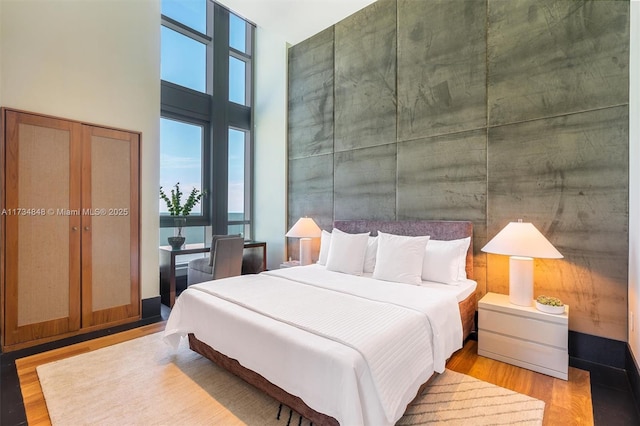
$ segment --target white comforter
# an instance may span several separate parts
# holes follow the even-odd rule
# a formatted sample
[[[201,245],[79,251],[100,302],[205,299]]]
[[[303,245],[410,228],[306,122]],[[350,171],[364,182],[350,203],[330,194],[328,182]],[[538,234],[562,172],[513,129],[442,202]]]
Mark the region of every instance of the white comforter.
[[[373,424],[378,425],[394,424],[401,416],[421,385],[434,371],[443,372],[446,359],[462,345],[462,329],[457,301],[451,294],[438,294],[437,290],[330,272],[318,265],[312,265],[232,278],[190,286],[178,299],[165,329],[165,339],[176,346],[180,337],[192,332],[202,341],[258,373],[290,393],[301,397],[311,408],[336,418],[343,425]]]

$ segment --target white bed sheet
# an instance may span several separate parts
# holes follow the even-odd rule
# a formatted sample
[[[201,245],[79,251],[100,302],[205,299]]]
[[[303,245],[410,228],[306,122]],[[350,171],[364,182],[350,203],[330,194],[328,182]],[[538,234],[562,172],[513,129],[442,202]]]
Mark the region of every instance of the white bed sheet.
[[[203,342],[239,362],[292,394],[300,397],[315,410],[334,417],[342,424],[349,425],[370,424],[392,424],[396,420],[389,422],[376,391],[370,370],[360,353],[350,347],[264,316],[260,314],[198,290],[197,286],[182,293],[173,309],[165,331],[166,340],[175,345],[181,336],[192,332]],[[335,286],[351,286],[352,278],[359,283],[356,287],[363,287],[370,283],[375,289],[372,298],[379,297],[376,293],[397,293],[401,284],[382,282],[364,277],[354,277],[327,271],[319,265],[270,272],[265,274],[291,280],[301,275],[303,280],[324,280],[333,275]],[[409,403],[419,387],[435,371],[441,370],[431,354],[422,374],[417,375],[405,392],[403,403]],[[428,286],[419,291],[429,298],[435,293],[451,300],[452,290],[430,291]],[[265,281],[262,275],[230,278],[226,280],[251,281],[260,286]],[[447,358],[462,345],[461,334],[455,349],[447,348]],[[410,294],[414,291],[402,290],[398,293]],[[458,305],[454,303],[459,322]],[[393,296],[393,301],[397,303],[398,296]],[[202,284],[215,286],[215,282]]]
[[[433,289],[438,291],[443,292],[454,294],[458,302],[461,302],[474,293],[477,287],[477,282],[473,280],[467,279],[466,280],[460,281],[454,285],[438,283],[439,282],[422,281],[421,286]]]

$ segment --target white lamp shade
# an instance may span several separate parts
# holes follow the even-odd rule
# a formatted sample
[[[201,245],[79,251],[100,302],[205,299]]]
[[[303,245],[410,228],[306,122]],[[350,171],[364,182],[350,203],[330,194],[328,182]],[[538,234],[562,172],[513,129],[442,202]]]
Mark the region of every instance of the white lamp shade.
[[[321,236],[321,230],[312,218],[307,217],[303,217],[298,220],[290,230],[286,233],[286,237],[299,238],[317,238]]]
[[[563,258],[563,256],[537,229],[533,224],[520,222],[511,222],[503,229],[481,249],[484,252],[495,254],[536,258],[549,258],[554,259]]]

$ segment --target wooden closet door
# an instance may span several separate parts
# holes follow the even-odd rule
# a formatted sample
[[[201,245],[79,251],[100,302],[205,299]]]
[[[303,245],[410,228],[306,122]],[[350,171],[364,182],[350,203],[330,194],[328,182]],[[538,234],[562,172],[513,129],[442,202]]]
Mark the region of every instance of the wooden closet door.
[[[3,347],[78,330],[80,326],[80,192],[81,125],[77,123],[12,111],[4,111],[5,163],[5,193],[3,217],[5,227],[4,268],[4,324]]]
[[[87,328],[102,324],[122,322],[140,316],[139,269],[139,134],[83,125],[83,138],[82,208],[85,213],[82,217],[82,327]]]

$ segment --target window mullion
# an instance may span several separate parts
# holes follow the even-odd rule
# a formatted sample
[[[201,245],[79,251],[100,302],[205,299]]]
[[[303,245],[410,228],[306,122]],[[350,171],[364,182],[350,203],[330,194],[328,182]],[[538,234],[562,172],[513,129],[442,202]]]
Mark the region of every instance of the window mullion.
[[[212,225],[214,233],[226,234],[228,226],[228,123],[228,109],[227,105],[228,91],[228,76],[229,12],[225,9],[216,4],[214,8],[213,33],[213,72],[212,115],[211,120],[213,141],[212,152],[212,186],[214,201],[212,207]]]
[[[211,37],[170,18],[163,15],[162,16],[161,24],[166,27],[191,38],[201,43],[206,44],[211,43],[212,39]]]
[[[243,61],[247,62],[251,60],[251,55],[237,50],[231,47],[229,47],[229,54],[234,57]]]
[[[251,218],[252,204],[252,190],[251,192],[253,174],[252,161],[251,138],[251,132],[244,132],[245,137],[244,144],[245,148],[244,149],[245,154],[244,163],[244,220]]]

